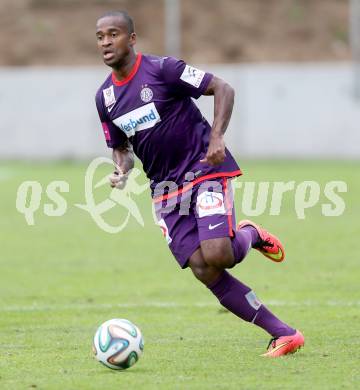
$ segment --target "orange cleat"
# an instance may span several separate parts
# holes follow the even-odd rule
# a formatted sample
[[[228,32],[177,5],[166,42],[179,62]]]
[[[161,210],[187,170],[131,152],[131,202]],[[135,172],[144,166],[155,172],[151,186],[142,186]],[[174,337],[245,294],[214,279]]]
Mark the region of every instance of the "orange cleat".
[[[295,334],[291,336],[283,336],[276,338],[271,339],[267,349],[267,353],[260,355],[266,357],[278,357],[294,353],[302,347],[304,346],[304,337],[300,331],[296,330]]]
[[[250,226],[254,227],[257,231],[261,239],[260,243],[253,247],[261,252],[265,256],[275,262],[280,262],[284,260],[285,256],[285,252],[283,246],[278,238],[253,222],[249,220],[245,220],[238,222],[237,231],[246,226]]]

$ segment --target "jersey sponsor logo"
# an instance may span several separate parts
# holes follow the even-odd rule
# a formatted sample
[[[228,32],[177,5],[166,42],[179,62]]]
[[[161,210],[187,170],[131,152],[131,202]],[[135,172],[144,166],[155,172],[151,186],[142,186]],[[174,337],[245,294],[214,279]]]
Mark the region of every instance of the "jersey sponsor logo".
[[[181,80],[197,88],[199,88],[200,85],[205,75],[205,72],[192,66],[186,65],[184,70],[181,76],[180,77]]]
[[[153,91],[148,87],[144,87],[141,91],[140,93],[140,97],[143,102],[147,103],[151,101],[153,97]]]
[[[114,105],[116,102],[115,94],[114,93],[114,89],[113,85],[108,88],[104,89],[103,92],[105,107],[108,107]],[[109,113],[111,110],[110,108],[110,110]]]
[[[208,230],[213,230],[222,225],[223,224],[225,223],[223,222],[213,225],[211,224],[209,224],[208,228],[210,229]]]
[[[113,123],[117,126],[129,137],[133,136],[136,132],[154,127],[161,119],[159,114],[154,103],[152,102],[127,113],[113,120]]]
[[[225,214],[225,211],[223,193],[211,192],[206,191],[197,196],[197,209],[199,217],[200,218],[217,214]]]

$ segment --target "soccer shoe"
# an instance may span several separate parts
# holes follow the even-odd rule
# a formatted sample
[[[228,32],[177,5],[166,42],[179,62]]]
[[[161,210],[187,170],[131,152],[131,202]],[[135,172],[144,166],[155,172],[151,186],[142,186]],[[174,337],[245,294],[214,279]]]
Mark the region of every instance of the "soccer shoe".
[[[255,245],[254,248],[261,252],[263,255],[275,262],[280,262],[284,260],[285,256],[285,252],[283,246],[278,238],[274,235],[270,233],[253,222],[249,220],[245,220],[238,222],[237,231],[246,226],[250,226],[254,227],[257,231],[260,237],[260,242]]]
[[[279,357],[285,355],[294,353],[302,347],[304,346],[304,337],[300,331],[296,330],[295,334],[291,336],[282,336],[278,338],[272,338],[269,343],[266,354],[265,353],[260,356],[269,357]]]

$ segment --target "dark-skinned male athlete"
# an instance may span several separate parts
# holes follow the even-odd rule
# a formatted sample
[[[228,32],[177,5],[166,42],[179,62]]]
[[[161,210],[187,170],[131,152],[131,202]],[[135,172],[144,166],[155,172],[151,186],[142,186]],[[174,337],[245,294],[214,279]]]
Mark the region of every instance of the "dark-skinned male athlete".
[[[112,149],[116,170],[110,177],[110,186],[122,189],[126,184],[127,176],[134,165],[134,153],[142,162],[144,171],[149,179],[159,224],[174,256],[182,268],[190,267],[195,277],[215,295],[223,306],[240,318],[261,327],[272,336],[267,351],[263,356],[276,357],[292,353],[304,345],[304,338],[300,331],[292,328],[273,315],[257,298],[254,292],[226,271],[242,261],[252,247],[268,258],[280,263],[285,257],[284,249],[279,239],[251,221],[241,221],[236,228],[230,179],[241,175],[241,171],[231,154],[225,147],[224,135],[231,116],[234,100],[234,89],[218,77],[188,65],[184,62],[171,57],[161,57],[136,53],[135,49],[136,37],[133,21],[126,12],[108,12],[97,21],[96,30],[97,42],[105,64],[113,69],[96,94],[96,103],[107,144]],[[214,119],[212,127],[204,118],[191,98],[198,99],[202,95],[214,95]]]

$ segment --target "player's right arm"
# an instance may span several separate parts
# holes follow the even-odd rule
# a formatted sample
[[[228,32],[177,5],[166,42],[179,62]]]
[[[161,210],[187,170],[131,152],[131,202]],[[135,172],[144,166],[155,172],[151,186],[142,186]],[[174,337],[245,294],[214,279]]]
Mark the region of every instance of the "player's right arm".
[[[115,167],[114,173],[109,177],[110,185],[113,188],[123,189],[125,187],[128,176],[131,170],[134,166],[134,155],[131,144],[128,141],[127,144],[114,148],[112,155]]]
[[[134,166],[134,156],[132,147],[126,136],[109,118],[107,114],[107,110],[105,109],[101,91],[101,88],[96,95],[96,104],[99,116],[102,126],[107,146],[113,150],[112,155],[115,167],[114,172],[109,176],[110,186],[113,188],[123,189],[126,184],[127,178],[131,170]]]

